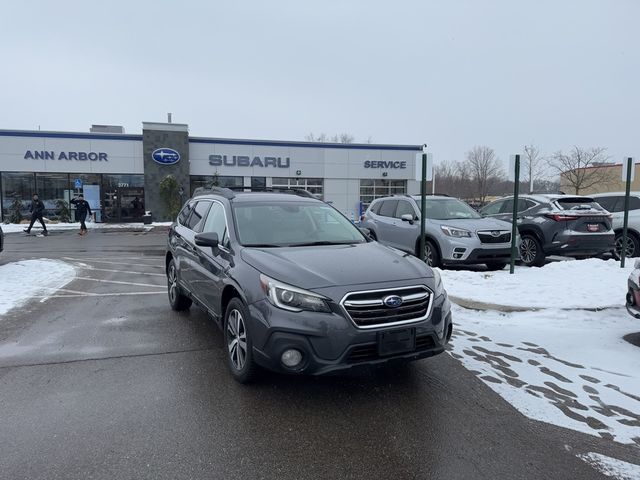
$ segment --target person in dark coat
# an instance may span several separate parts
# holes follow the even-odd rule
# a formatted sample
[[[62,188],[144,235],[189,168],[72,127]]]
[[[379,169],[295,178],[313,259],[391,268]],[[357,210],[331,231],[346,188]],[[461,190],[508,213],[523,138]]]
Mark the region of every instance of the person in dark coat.
[[[43,213],[45,208],[44,203],[40,200],[38,195],[34,193],[30,207],[31,217],[30,225],[27,229],[23,229],[25,233],[29,234],[36,220],[37,220],[41,223],[43,230],[43,235],[49,235],[43,218]]]
[[[81,193],[77,198],[74,198],[69,202],[75,205],[76,209],[76,218],[80,223],[80,230],[79,234],[84,236],[87,232],[87,230],[85,222],[87,215],[91,215],[91,209],[89,204],[84,198]]]

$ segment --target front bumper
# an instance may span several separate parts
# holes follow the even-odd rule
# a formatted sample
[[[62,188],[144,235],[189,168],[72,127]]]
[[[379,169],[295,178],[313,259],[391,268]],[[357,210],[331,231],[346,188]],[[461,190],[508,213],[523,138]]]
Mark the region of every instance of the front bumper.
[[[464,264],[478,264],[490,262],[509,262],[511,251],[511,243],[484,243],[476,236],[469,238],[463,238],[459,239],[455,238],[447,237],[445,241],[440,242],[441,254],[442,262],[447,265]],[[516,245],[519,246],[520,242],[520,237],[516,236]]]
[[[374,329],[359,329],[336,308],[334,312],[325,314],[315,314],[311,312],[288,312],[274,307],[266,299],[249,306],[254,358],[259,365],[268,369],[282,373],[319,375],[342,371],[364,366],[381,364],[401,360],[415,360],[435,355],[443,352],[450,337],[452,326],[450,303],[445,293],[434,299],[430,317],[422,321],[398,327],[382,327]],[[377,346],[379,332],[400,330],[407,328],[416,328],[416,346],[414,350],[392,355],[379,355]],[[294,348],[302,352],[303,362],[295,368],[289,368],[283,365],[280,359],[283,351]]]
[[[640,319],[640,289],[638,285],[630,278],[628,281],[628,290],[626,298],[626,308],[629,314],[635,318]],[[638,278],[637,270],[630,275],[633,277]]]
[[[443,263],[447,265],[470,264],[476,264],[500,262],[509,263],[511,256],[511,248],[500,247],[502,248],[477,248],[467,253],[464,259],[456,259],[452,260],[448,259],[443,260]],[[516,259],[519,259],[519,249],[516,249]]]

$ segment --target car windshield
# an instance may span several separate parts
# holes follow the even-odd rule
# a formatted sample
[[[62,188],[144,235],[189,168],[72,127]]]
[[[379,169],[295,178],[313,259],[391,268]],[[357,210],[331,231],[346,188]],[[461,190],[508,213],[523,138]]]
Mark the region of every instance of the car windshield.
[[[251,202],[235,204],[233,208],[236,221],[237,234],[241,244],[248,247],[275,247],[321,245],[366,243],[365,237],[355,226],[334,208],[323,203],[284,201],[266,203]]]
[[[454,198],[439,199],[427,198],[426,207],[427,207],[426,218],[438,220],[467,219],[477,219],[482,218],[481,215],[464,202]],[[417,198],[416,201],[419,209],[421,207],[419,198]]]

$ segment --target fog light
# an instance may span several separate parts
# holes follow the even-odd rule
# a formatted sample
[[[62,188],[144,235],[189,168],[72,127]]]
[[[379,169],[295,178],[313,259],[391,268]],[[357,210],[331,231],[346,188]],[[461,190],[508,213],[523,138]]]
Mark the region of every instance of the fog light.
[[[294,349],[290,349],[283,352],[281,358],[282,363],[287,367],[293,368],[299,365],[302,361],[302,353],[298,350]]]

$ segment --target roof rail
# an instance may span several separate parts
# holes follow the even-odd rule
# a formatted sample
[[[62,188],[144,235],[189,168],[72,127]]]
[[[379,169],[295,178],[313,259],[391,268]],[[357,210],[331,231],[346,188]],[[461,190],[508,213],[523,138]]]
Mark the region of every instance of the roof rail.
[[[257,192],[280,193],[293,194],[301,197],[319,199],[314,195],[305,189],[293,188],[251,187],[240,186],[228,187],[208,186],[210,187],[198,187],[194,192],[193,196],[208,194],[213,194],[220,195],[228,199],[234,199],[237,193],[250,192]]]
[[[228,199],[231,199],[235,197],[235,194],[232,189],[215,186],[209,186],[207,187],[199,187],[194,190],[193,197],[200,195],[213,194],[220,195]]]

